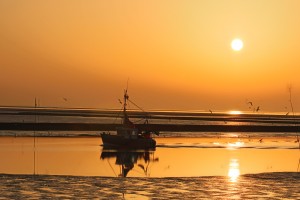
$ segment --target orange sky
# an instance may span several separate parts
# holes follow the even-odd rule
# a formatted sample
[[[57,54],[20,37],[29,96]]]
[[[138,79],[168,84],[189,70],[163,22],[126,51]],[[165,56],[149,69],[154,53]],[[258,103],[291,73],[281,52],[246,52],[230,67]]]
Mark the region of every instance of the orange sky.
[[[38,98],[42,106],[118,108],[118,98],[121,98],[128,78],[130,96],[137,104],[146,109],[241,110],[247,110],[246,100],[250,100],[264,112],[273,111],[290,111],[289,107],[287,85],[292,84],[293,103],[296,111],[300,110],[300,81],[299,77],[300,67],[300,1],[283,0],[254,0],[194,1],[168,0],[160,1],[128,0],[90,1],[70,0],[19,1],[11,0],[1,0],[0,5],[0,67],[1,71],[0,86],[0,105],[34,105],[34,97]],[[231,41],[237,37],[242,38],[245,47],[239,52],[233,51],[230,46]],[[62,97],[68,98],[67,103]]]

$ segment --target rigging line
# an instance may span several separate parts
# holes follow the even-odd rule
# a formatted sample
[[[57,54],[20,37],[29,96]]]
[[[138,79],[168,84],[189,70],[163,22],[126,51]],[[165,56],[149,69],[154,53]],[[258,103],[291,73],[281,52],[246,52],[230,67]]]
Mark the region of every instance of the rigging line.
[[[109,165],[113,172],[116,177],[117,177],[116,173],[115,172],[108,159],[107,160]]]
[[[149,161],[146,166],[144,171],[146,176],[150,177],[148,176],[150,176],[150,171],[149,173],[148,169],[151,171],[149,167],[150,165],[150,161]]]
[[[128,101],[138,108],[145,113],[147,114],[145,115],[149,115],[149,113],[147,112],[142,108],[129,99],[128,100]]]
[[[154,161],[152,162],[149,161],[146,168],[148,173],[149,178],[150,177],[151,171],[151,169],[154,163]],[[153,156],[153,161],[154,159],[154,154]],[[149,171],[148,172],[148,170],[149,170]]]
[[[133,121],[133,123],[137,123],[144,120],[145,119],[138,119],[140,120]]]
[[[146,113],[147,113],[144,109],[139,106],[129,99],[128,100],[128,101],[141,110]]]
[[[117,120],[123,111],[122,111],[124,107],[122,105],[121,111],[119,111],[117,116],[114,120],[113,124],[115,124]]]
[[[152,162],[150,162],[150,159],[147,166],[147,171],[149,168],[149,172],[148,174],[150,177],[151,171],[151,169],[154,164],[155,160],[155,152],[153,152],[152,157]]]

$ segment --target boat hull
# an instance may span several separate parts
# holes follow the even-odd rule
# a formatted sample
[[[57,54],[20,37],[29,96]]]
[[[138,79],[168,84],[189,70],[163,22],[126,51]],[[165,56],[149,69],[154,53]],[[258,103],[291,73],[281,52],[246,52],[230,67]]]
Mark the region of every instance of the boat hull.
[[[150,138],[134,138],[136,139],[130,138],[126,138],[122,136],[106,134],[104,133],[105,134],[101,134],[101,136],[103,144],[104,147],[121,148],[125,148],[144,149],[152,149],[156,147],[156,142],[154,139]]]

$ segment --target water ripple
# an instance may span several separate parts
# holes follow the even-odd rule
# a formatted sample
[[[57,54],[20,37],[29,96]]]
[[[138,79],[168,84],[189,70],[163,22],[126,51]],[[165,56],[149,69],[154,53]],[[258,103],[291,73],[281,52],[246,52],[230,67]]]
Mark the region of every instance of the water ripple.
[[[266,173],[242,175],[237,182],[232,182],[228,181],[228,177],[217,176],[197,177],[158,178],[116,178],[98,177],[56,176],[40,175],[36,176],[28,175],[8,175],[4,174],[0,175],[0,198],[21,199],[27,198],[34,199],[47,199],[51,198],[62,199],[79,199],[83,198],[112,199],[187,199],[191,198],[196,199],[290,199],[300,199],[300,173],[292,172],[280,172],[278,173]]]

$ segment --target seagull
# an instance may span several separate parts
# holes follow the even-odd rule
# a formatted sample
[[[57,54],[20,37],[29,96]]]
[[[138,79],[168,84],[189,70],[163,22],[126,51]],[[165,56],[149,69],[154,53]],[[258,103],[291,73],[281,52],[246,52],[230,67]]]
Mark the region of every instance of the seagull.
[[[63,98],[64,101],[68,101],[68,99],[64,97]]]
[[[209,109],[209,111],[212,115],[213,111]]]
[[[257,113],[260,109],[260,106],[258,106],[256,110]]]
[[[253,103],[250,101],[246,103],[249,104],[252,106],[253,106]]]
[[[260,139],[259,142],[262,143],[262,140],[264,139]]]

